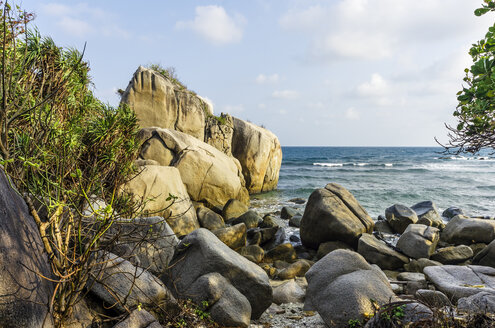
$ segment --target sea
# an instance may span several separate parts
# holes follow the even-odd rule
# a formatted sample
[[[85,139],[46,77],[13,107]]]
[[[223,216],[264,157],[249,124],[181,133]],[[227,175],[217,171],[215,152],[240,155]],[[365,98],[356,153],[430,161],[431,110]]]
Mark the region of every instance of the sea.
[[[430,200],[436,204],[440,211],[453,206],[461,208],[470,216],[486,216],[495,217],[495,154],[487,150],[475,155],[459,155],[445,154],[441,147],[282,147],[283,157],[278,186],[274,191],[251,196],[251,206],[257,208],[261,214],[279,211],[283,206],[299,207],[302,213],[305,205],[297,205],[288,200],[299,197],[307,199],[315,189],[320,188],[331,182],[337,183],[348,189],[374,219],[384,214],[386,208],[394,204],[401,204],[411,206],[421,201]]]

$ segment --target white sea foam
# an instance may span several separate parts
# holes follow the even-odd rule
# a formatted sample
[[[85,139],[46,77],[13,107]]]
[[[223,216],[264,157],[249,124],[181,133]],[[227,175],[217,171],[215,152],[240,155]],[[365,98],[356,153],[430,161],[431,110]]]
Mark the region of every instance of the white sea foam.
[[[332,167],[343,167],[344,164],[342,163],[313,163],[314,166]]]
[[[394,165],[391,163],[376,164],[366,163],[355,163],[349,162],[351,163],[313,163],[314,166],[333,167],[340,167],[355,166],[359,167],[374,166],[378,166],[391,167]]]

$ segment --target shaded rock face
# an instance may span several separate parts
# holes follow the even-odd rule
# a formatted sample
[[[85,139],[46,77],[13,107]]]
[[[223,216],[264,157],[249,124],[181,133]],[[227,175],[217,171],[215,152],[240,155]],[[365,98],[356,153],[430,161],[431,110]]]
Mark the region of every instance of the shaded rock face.
[[[409,258],[401,254],[387,246],[384,242],[379,240],[372,235],[366,233],[361,236],[358,245],[358,253],[362,255],[369,263],[377,264],[381,269],[388,270],[395,270],[403,267],[403,265],[409,262]]]
[[[430,266],[423,269],[426,276],[435,286],[439,290],[446,294],[449,299],[456,301],[460,298],[467,297],[478,293],[482,291],[495,294],[495,269],[490,267],[471,265],[465,266],[444,265],[440,266]]]
[[[111,253],[99,256],[98,261],[100,264],[95,267],[92,274],[94,280],[87,283],[88,287],[92,293],[119,312],[125,313],[127,308],[137,307],[140,304],[151,307],[159,305],[164,310],[169,311],[173,311],[177,310],[177,302],[165,285],[157,278],[145,270],[137,267],[125,260]]]
[[[365,259],[357,253],[346,250],[337,250],[328,254],[315,264],[311,268],[306,274],[308,284],[305,303],[305,310],[316,310],[329,327],[345,327],[350,319],[364,320],[364,313],[374,313],[374,306],[370,300],[374,300],[380,305],[396,300],[395,296],[385,275],[380,269],[367,263]]]
[[[3,171],[0,170],[0,273],[0,327],[53,327],[53,320],[48,311],[48,307],[53,290],[52,283],[40,277],[38,273],[50,278],[51,272],[48,260],[44,253],[42,242],[35,221],[30,215],[24,201],[10,186]]]
[[[495,239],[495,220],[473,219],[458,215],[453,218],[445,227],[441,235],[441,239],[446,242],[453,244],[466,244],[468,245],[474,243],[489,243]]]
[[[213,206],[222,206],[230,199],[236,199],[247,204],[249,200],[249,195],[245,185],[241,167],[237,160],[224,154],[215,148],[184,133],[172,130],[156,128],[141,129],[139,136],[143,143],[140,156],[144,159],[152,159],[165,166],[175,166],[179,171],[183,182],[191,199],[200,202],[205,202]]]
[[[473,257],[473,253],[472,249],[468,246],[464,245],[460,245],[458,246],[454,246],[446,247],[438,249],[431,257],[431,260],[437,261],[443,264],[459,264],[465,262]]]
[[[442,228],[445,226],[438,211],[436,204],[431,201],[423,201],[412,206],[411,209],[415,211],[418,217],[418,224],[424,224],[430,226]]]
[[[140,66],[134,74],[125,92],[122,97],[122,102],[128,105],[135,111],[141,127],[157,127],[177,130],[189,134],[202,141],[204,140],[205,121],[206,113],[210,110],[207,104],[200,98],[191,92],[186,90],[182,90],[176,85],[159,73],[147,68]]]
[[[237,253],[224,244],[212,233],[206,229],[200,228],[185,237],[179,245],[178,250],[175,254],[167,274],[161,277],[179,297],[189,297],[188,293],[193,292],[189,288],[195,281],[203,275],[216,272],[221,275],[247,299],[252,309],[251,318],[256,319],[272,304],[272,291],[267,274],[258,266]]]
[[[493,241],[489,244],[482,250],[476,255],[473,261],[476,265],[477,264],[485,266],[489,266],[495,268],[495,241]]]
[[[233,117],[234,127],[234,132],[232,142],[232,155],[239,160],[246,182],[246,186],[250,193],[257,193],[272,190],[277,186],[282,158],[282,152],[280,143],[278,139],[272,132],[248,122]]]
[[[187,234],[194,230],[199,228],[199,223],[193,206],[186,189],[182,181],[180,173],[177,168],[154,165],[141,166],[142,172],[124,186],[124,192],[133,196],[134,200],[138,202],[144,200],[143,206],[143,210],[165,218],[172,229],[179,237]],[[169,193],[177,197],[175,201],[169,199]]]
[[[165,219],[161,217],[151,217],[147,218],[137,218],[130,220],[115,220],[109,231],[108,236],[118,236],[118,242],[112,245],[111,251],[117,255],[128,260],[133,264],[141,268],[143,268],[156,275],[163,274],[174,254],[175,248],[178,244],[178,239],[174,232],[167,223]]]
[[[222,113],[219,118],[212,116],[207,116],[206,121],[204,140],[207,143],[229,156],[232,156],[232,142],[234,130],[233,118],[230,115]]]
[[[458,310],[461,311],[471,313],[495,313],[495,293],[484,292],[482,291],[478,293],[464,298],[459,299],[458,304]]]
[[[372,233],[374,224],[371,218],[350,192],[343,187],[334,183],[330,183],[324,188],[315,190],[308,200],[303,217],[300,223],[300,234],[303,245],[309,248],[318,249],[319,244],[329,241],[341,241],[355,248],[359,238],[363,233]]]
[[[153,315],[143,309],[134,309],[125,320],[117,324],[112,328],[160,328],[162,327]]]

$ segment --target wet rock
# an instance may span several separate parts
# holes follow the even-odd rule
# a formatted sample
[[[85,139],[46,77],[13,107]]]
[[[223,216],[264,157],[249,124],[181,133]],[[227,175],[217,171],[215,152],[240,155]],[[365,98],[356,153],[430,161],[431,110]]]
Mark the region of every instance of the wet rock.
[[[395,204],[385,210],[386,219],[389,224],[396,233],[402,234],[410,224],[415,224],[418,220],[416,212],[410,208],[404,205],[399,204]]]
[[[443,211],[442,216],[445,218],[449,219],[449,220],[458,215],[460,215],[465,216],[465,212],[460,208],[456,207],[450,207]]]
[[[392,234],[396,233],[394,231],[388,222],[384,220],[379,220],[375,222],[374,231],[377,231],[383,233]]]
[[[292,202],[296,204],[304,204],[306,201],[306,199],[302,198],[293,198],[287,201]]]
[[[302,220],[302,216],[300,215],[296,215],[292,217],[291,217],[289,221],[289,226],[296,227],[300,227],[301,222]]]

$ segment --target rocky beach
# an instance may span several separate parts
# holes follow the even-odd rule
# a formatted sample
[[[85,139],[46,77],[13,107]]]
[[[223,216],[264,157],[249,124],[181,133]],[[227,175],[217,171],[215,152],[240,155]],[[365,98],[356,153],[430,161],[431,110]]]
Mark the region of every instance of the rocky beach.
[[[262,193],[277,189],[282,159],[282,148],[276,136],[269,130],[225,113],[215,116],[211,107],[205,100],[161,73],[148,68],[139,67],[122,95],[122,102],[135,111],[139,124],[139,158],[134,161],[140,172],[119,191],[140,202],[142,215],[129,219],[116,218],[104,236],[109,248],[95,254],[98,264],[91,268],[91,277],[82,288],[84,292],[64,326],[73,328],[106,327],[124,328],[209,326],[232,327],[441,327],[447,321],[456,327],[490,327],[494,325],[495,301],[495,220],[490,217],[468,216],[461,208],[453,207],[440,211],[432,200],[425,200],[409,206],[391,203],[374,219],[345,186],[331,181],[312,190],[309,197],[286,199],[273,211],[256,206],[263,198]],[[0,284],[0,327],[52,327],[54,321],[52,312],[54,283],[50,271],[50,263],[42,246],[45,240],[37,233],[32,210],[15,191],[2,172],[0,181],[2,209],[0,262],[4,278]],[[85,218],[96,218],[99,211],[110,207],[96,195],[86,207]],[[194,324],[180,317],[186,301],[198,321]]]

